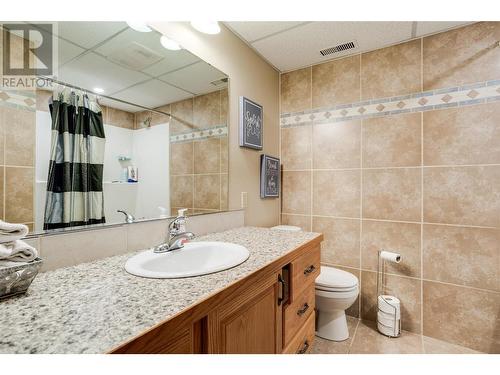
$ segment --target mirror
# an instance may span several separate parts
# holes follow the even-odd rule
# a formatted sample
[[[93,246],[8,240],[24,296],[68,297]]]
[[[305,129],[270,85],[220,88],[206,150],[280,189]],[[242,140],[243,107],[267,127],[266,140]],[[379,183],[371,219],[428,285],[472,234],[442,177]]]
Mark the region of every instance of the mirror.
[[[163,46],[156,31],[138,32],[123,22],[53,22],[54,41],[57,45],[56,78],[40,82],[35,94],[23,92],[31,101],[26,100],[24,105],[11,106],[0,100],[0,130],[5,138],[5,145],[0,146],[1,186],[5,186],[5,207],[1,207],[4,221],[26,223],[33,232],[58,229],[70,229],[84,226],[125,223],[125,211],[138,221],[176,215],[179,209],[188,207],[188,215],[227,210],[228,156],[228,76],[186,50],[169,50]],[[29,24],[42,29],[46,26]]]

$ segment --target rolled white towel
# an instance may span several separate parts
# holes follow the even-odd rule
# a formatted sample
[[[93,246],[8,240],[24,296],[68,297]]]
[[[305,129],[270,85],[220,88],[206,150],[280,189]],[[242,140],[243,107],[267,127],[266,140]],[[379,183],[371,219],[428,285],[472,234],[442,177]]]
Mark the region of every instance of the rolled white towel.
[[[13,224],[5,222],[0,219],[0,243],[6,243],[15,241],[20,239],[24,237],[29,233],[29,229],[26,225],[22,224]]]
[[[38,252],[35,248],[20,240],[18,240],[8,243],[0,243],[0,260],[4,259],[5,260],[24,262],[29,262],[35,260],[38,256]]]

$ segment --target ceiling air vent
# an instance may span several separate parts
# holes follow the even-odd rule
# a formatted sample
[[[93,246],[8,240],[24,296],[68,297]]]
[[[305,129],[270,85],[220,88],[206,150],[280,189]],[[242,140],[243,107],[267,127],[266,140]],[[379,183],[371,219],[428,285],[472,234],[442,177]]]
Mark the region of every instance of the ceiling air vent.
[[[351,41],[351,42],[344,43],[336,46],[327,48],[320,51],[321,55],[325,56],[329,55],[346,51],[351,49],[355,49],[356,47],[355,41]]]
[[[229,78],[225,77],[224,78],[217,80],[211,82],[211,84],[217,87],[221,86],[225,86],[228,81],[228,79]]]

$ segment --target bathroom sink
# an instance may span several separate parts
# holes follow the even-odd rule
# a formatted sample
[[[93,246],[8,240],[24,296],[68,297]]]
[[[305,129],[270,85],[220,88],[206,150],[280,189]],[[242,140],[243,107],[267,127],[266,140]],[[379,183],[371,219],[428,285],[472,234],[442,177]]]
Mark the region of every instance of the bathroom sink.
[[[164,253],[154,253],[152,249],[143,252],[128,259],[125,265],[126,271],[137,276],[149,278],[183,278],[204,275],[221,271],[231,268],[240,264],[247,260],[249,256],[249,252],[245,247],[231,243],[221,242],[191,242],[185,244],[183,248]]]

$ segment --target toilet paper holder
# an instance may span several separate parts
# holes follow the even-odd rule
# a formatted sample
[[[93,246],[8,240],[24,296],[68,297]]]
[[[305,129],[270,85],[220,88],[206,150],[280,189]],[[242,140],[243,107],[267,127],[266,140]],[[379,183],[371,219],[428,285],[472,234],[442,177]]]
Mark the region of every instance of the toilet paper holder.
[[[377,276],[377,326],[380,333],[389,337],[399,337],[401,334],[401,308],[399,299],[389,296],[384,295],[385,269],[385,261],[396,263],[401,262],[401,256],[400,254],[383,250],[379,250],[378,253]],[[389,311],[393,311],[389,314],[393,316],[392,327],[387,325],[387,322],[381,322],[380,315],[384,316],[388,314],[388,312],[382,309],[380,305],[381,300],[385,306]],[[388,302],[392,300],[398,301],[395,303]]]

